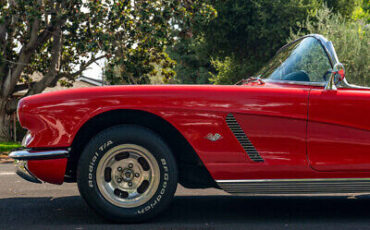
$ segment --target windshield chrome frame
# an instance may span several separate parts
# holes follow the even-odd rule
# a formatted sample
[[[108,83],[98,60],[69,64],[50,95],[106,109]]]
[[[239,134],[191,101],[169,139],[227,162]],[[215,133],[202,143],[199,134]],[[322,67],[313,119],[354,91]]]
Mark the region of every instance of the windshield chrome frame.
[[[333,69],[335,64],[340,63],[336,52],[332,42],[328,40],[323,36],[319,34],[308,34],[293,41],[287,44],[282,47],[276,52],[275,56],[277,55],[293,44],[298,42],[308,37],[310,37],[314,38],[319,41],[319,42],[324,50],[329,60],[331,66]],[[274,80],[268,79],[264,79],[265,82],[275,83],[288,84],[303,85],[314,86],[325,87],[325,86],[327,82],[314,82],[294,81]],[[348,83],[348,82],[345,77],[342,82],[344,84],[340,84],[336,87],[343,88],[364,89],[370,89],[370,87],[359,86]]]
[[[336,63],[339,62],[333,45],[331,41],[329,41],[324,37],[322,35],[316,34],[308,34],[293,41],[287,44],[282,47],[276,52],[275,56],[289,47],[293,44],[294,44],[300,41],[309,37],[311,37],[317,40],[320,44],[324,50],[326,54],[332,68],[333,68]]]
[[[266,79],[263,81],[270,83],[287,84],[300,85],[315,86],[324,87],[326,84],[326,82],[313,82],[297,81],[292,81],[280,80],[276,80]]]

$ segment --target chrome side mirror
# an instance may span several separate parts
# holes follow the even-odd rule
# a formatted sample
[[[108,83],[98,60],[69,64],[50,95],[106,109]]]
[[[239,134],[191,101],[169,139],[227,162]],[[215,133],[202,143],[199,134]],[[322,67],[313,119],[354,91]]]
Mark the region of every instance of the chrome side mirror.
[[[325,90],[337,90],[337,88],[336,86],[339,82],[344,80],[345,78],[345,70],[344,65],[340,63],[336,63],[334,66],[333,70],[330,76],[329,80],[326,84],[325,86]]]

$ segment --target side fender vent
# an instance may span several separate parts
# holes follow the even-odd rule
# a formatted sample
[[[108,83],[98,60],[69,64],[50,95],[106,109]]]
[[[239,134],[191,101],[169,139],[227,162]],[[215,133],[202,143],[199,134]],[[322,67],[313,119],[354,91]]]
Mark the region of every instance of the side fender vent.
[[[247,154],[251,160],[255,161],[256,162],[264,162],[263,158],[260,156],[256,149],[247,136],[242,129],[237,121],[233,115],[234,114],[229,113],[226,118],[226,122],[228,126]]]

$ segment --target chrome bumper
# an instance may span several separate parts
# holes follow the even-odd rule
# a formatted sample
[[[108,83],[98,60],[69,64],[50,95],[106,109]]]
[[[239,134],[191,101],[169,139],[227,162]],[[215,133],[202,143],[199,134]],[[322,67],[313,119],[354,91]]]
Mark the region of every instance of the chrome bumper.
[[[52,159],[65,158],[69,156],[69,150],[65,149],[49,150],[38,150],[24,149],[22,150],[18,150],[14,151],[9,154],[9,157],[14,159],[17,160],[37,160]]]
[[[22,178],[30,182],[37,183],[43,183],[29,171],[27,165],[27,161],[30,160],[41,160],[54,159],[67,158],[69,155],[69,149],[45,150],[20,149],[22,150],[17,150],[10,153],[8,157],[12,158],[16,160],[17,167],[16,174],[20,176]]]
[[[32,174],[28,169],[27,166],[27,161],[17,161],[17,167],[16,174],[25,180],[30,182],[37,183],[42,183],[41,181],[34,176]]]

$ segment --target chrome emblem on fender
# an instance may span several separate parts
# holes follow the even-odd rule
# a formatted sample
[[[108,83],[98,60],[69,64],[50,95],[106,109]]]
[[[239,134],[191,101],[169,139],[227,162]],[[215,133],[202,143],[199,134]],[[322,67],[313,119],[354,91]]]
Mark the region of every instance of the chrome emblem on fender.
[[[209,133],[205,138],[211,141],[216,141],[222,138],[222,136],[218,133],[214,133],[216,134]]]

